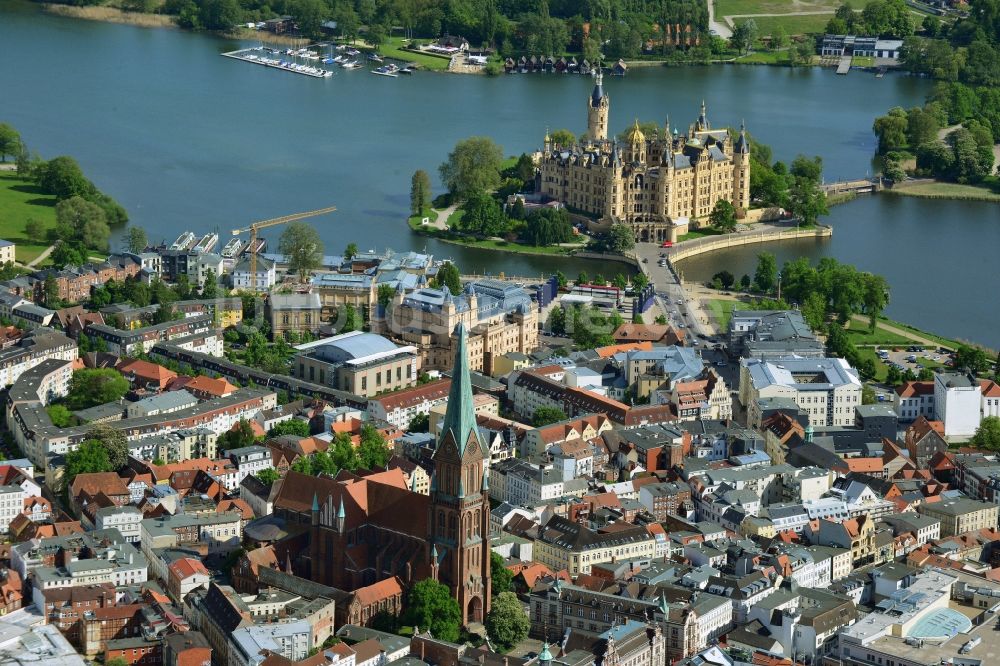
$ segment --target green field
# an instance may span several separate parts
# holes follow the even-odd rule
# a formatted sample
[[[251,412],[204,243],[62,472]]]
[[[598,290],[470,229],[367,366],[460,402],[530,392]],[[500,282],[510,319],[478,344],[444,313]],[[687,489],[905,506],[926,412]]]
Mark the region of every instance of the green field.
[[[878,382],[885,382],[887,375],[888,365],[882,362],[876,353],[875,349],[870,347],[858,347],[857,351],[861,359],[871,358],[875,364],[875,375],[874,380]]]
[[[56,198],[42,193],[35,184],[20,178],[15,173],[0,173],[0,238],[16,243],[16,257],[19,262],[28,262],[37,257],[48,245],[44,243],[38,243],[39,239],[29,239],[25,237],[24,227],[29,217],[39,220],[47,229],[55,225],[55,208]]]
[[[938,182],[922,183],[909,186],[905,185],[884,191],[895,194],[910,196],[930,198],[995,201],[1000,201],[1000,188],[993,186],[985,186],[967,185],[956,183]]]
[[[576,248],[568,248],[557,246],[535,246],[493,239],[478,239],[466,236],[450,237],[446,235],[440,235],[436,238],[445,242],[471,247],[526,254],[566,255]]]
[[[738,301],[723,299],[710,299],[706,301],[707,311],[715,322],[717,330],[722,331],[728,330],[729,324],[734,310],[745,309],[746,305]]]
[[[873,332],[869,332],[867,325],[857,321],[853,321],[850,328],[846,332],[851,342],[857,345],[863,346],[867,345],[890,346],[905,346],[914,344],[912,340],[894,333],[878,328]]]
[[[783,64],[788,62],[788,53],[784,50],[778,51],[754,51],[748,55],[739,57],[732,61],[737,64],[765,64],[770,65]]]
[[[832,14],[809,15],[767,16],[753,17],[761,35],[770,35],[779,24],[788,35],[816,34],[824,32],[826,25],[833,16]]]
[[[440,71],[446,71],[450,63],[450,58],[409,51],[402,49],[402,46],[409,41],[399,37],[392,37],[384,44],[380,46],[378,50],[382,55],[409,62],[413,62],[418,64],[424,69]]]
[[[677,242],[681,242],[710,236],[721,235],[720,231],[712,227],[704,227],[697,229],[691,229],[688,233],[680,235]]]
[[[716,17],[736,15],[787,13],[801,11],[827,11],[834,12],[841,3],[842,0],[715,0],[715,13]]]
[[[853,56],[851,63],[852,67],[873,67],[875,60],[872,56]]]

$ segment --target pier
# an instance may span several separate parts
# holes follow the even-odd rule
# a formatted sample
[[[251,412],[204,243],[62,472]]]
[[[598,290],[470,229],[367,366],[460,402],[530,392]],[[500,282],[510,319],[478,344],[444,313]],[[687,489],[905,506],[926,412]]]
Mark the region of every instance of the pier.
[[[329,77],[333,75],[333,71],[310,65],[304,65],[287,60],[268,57],[264,52],[271,53],[261,46],[223,53],[222,56],[254,64],[320,79]],[[282,55],[281,53],[272,53],[276,55]]]
[[[849,193],[859,194],[876,193],[882,190],[884,186],[881,178],[866,178],[854,180],[840,181],[821,185],[821,188],[828,196]]]
[[[845,75],[849,72],[851,67],[852,57],[846,55],[841,57],[836,72],[839,75]]]

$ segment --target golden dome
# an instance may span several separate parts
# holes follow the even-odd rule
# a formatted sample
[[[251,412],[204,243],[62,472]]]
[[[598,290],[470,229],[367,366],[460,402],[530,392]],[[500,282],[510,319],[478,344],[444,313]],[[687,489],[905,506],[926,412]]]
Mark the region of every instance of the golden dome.
[[[636,118],[634,125],[628,129],[625,135],[625,139],[627,143],[632,144],[642,143],[645,142],[646,138],[639,126],[638,120]]]

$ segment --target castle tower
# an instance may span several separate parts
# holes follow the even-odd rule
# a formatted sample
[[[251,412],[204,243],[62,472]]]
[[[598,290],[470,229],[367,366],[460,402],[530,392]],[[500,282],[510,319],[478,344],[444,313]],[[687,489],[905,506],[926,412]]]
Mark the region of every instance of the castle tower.
[[[696,131],[705,131],[710,129],[710,124],[707,117],[707,109],[705,101],[702,99],[700,114],[696,123],[695,126]]]
[[[428,546],[438,580],[449,586],[462,611],[463,624],[483,621],[490,605],[491,587],[488,536],[489,507],[488,492],[483,483],[487,452],[479,437],[474,411],[467,346],[467,334],[464,324],[458,323],[458,339],[450,392],[440,440],[434,455],[434,482],[430,495],[429,540]]]
[[[628,152],[627,161],[641,164],[645,164],[646,160],[646,135],[641,131],[637,118],[633,126],[628,130],[624,138],[628,148]]]
[[[595,85],[588,102],[588,131],[587,136],[590,141],[602,141],[608,139],[608,123],[609,99],[603,90],[603,73],[598,69]]]
[[[736,208],[748,209],[750,204],[750,155],[749,142],[746,134],[745,123],[741,122],[740,134],[734,145],[733,152],[734,173],[733,178],[733,203]]]

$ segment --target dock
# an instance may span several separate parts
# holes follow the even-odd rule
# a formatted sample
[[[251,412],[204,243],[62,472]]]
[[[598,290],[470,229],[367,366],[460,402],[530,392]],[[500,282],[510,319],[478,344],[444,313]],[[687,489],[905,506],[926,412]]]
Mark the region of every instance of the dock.
[[[258,65],[321,79],[333,76],[333,71],[310,65],[304,65],[288,60],[282,60],[264,55],[265,50],[263,46],[222,53],[222,56]]]
[[[879,192],[883,189],[884,185],[881,178],[866,178],[862,179],[839,181],[821,185],[821,189],[828,195],[826,196],[849,193],[860,194],[875,193]]]
[[[836,73],[839,75],[846,75],[850,71],[852,58],[851,56],[842,56],[839,63],[837,67]]]

